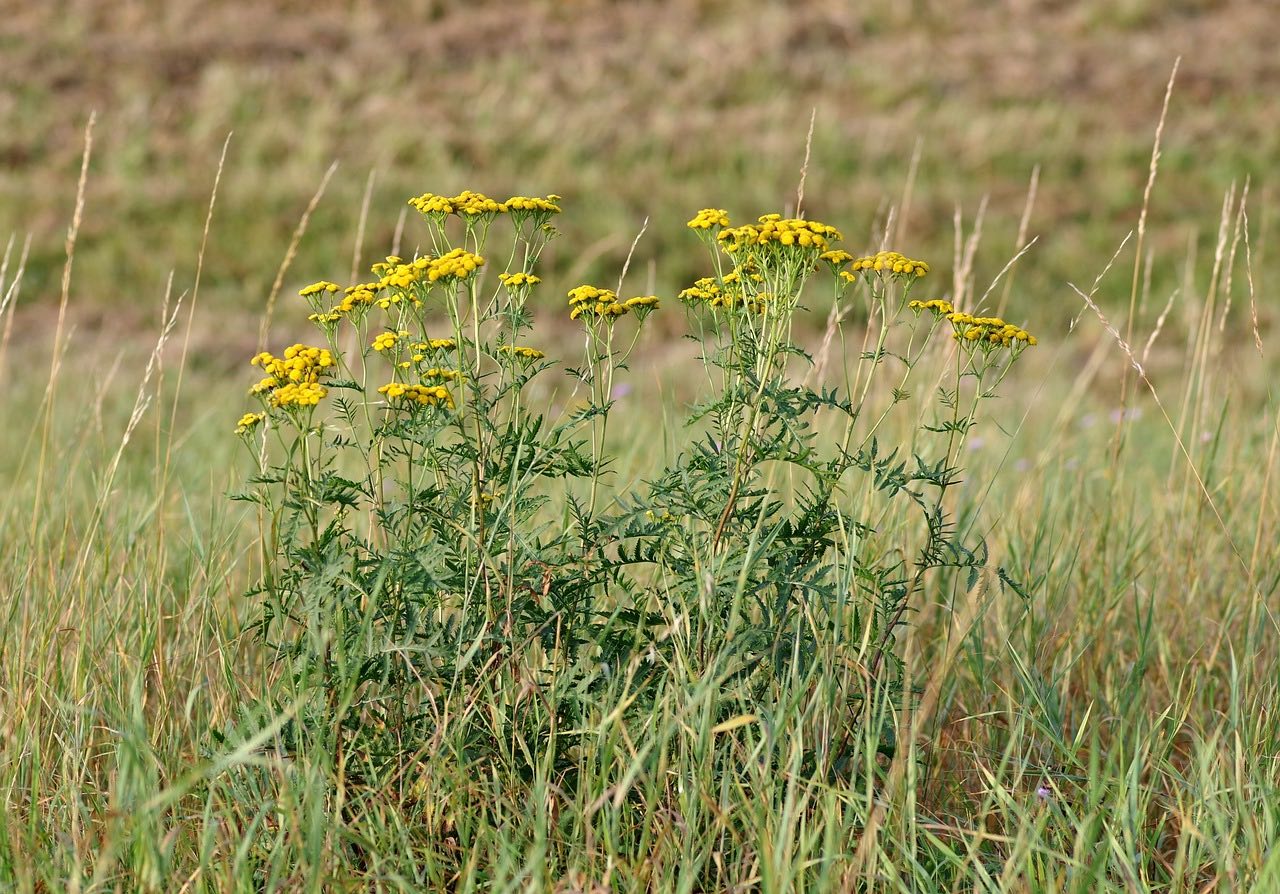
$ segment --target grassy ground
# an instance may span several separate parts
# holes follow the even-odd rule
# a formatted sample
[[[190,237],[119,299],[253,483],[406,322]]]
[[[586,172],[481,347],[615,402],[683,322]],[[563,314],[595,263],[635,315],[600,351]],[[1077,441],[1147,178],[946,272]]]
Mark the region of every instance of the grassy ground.
[[[713,890],[1280,891],[1280,718],[1276,714],[1278,530],[1272,308],[1276,89],[1275,22],[1264,3],[931,4],[793,8],[686,2],[568,7],[429,4],[385,14],[374,5],[22,5],[0,30],[0,236],[17,235],[0,287],[2,305],[29,232],[27,268],[0,322],[0,679],[0,887],[22,890]],[[835,670],[777,716],[777,735],[755,724],[709,736],[720,692],[703,680],[664,694],[639,740],[600,714],[596,771],[572,794],[543,778],[523,787],[438,758],[394,790],[349,794],[315,767],[291,764],[236,736],[250,707],[270,702],[281,685],[244,629],[256,526],[225,494],[240,487],[247,467],[227,424],[242,411],[243,360],[257,345],[263,308],[299,218],[333,158],[341,161],[286,273],[273,341],[300,335],[295,286],[320,276],[347,280],[366,186],[372,209],[359,248],[366,260],[394,242],[404,195],[465,188],[566,194],[565,237],[548,253],[545,277],[556,291],[618,266],[645,217],[652,219],[630,274],[666,294],[706,271],[682,222],[707,203],[750,217],[793,200],[812,108],[818,109],[804,205],[873,248],[891,215],[895,246],[934,261],[940,292],[979,297],[1015,251],[1031,172],[1040,170],[1027,234],[1040,239],[990,297],[1041,334],[966,456],[967,508],[997,561],[1036,583],[1027,601],[996,587],[919,605],[907,650],[921,700],[899,731],[905,747],[861,788],[814,781],[798,771],[805,744],[785,731],[821,728],[845,679]],[[692,354],[677,312],[644,345],[616,438],[620,485],[648,473],[661,458],[650,449],[685,391]],[[1152,387],[1137,381],[1118,342],[1066,284],[1088,291],[1139,218],[1164,83],[1182,51],[1138,268],[1132,238],[1096,290],[1101,309],[1140,355]],[[64,325],[56,323],[85,120],[99,113]],[[197,295],[191,295],[218,155],[233,130]],[[971,264],[964,248],[984,196],[991,196]],[[176,325],[164,337],[162,300],[171,268]]]

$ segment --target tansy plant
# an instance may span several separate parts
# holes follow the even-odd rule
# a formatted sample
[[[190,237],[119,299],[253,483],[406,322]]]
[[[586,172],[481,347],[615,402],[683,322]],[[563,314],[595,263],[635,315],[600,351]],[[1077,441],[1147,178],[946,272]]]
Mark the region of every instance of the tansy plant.
[[[424,250],[373,265],[372,280],[344,287],[321,281],[303,289],[320,341],[254,357],[264,376],[250,389],[260,406],[235,426],[258,464],[247,498],[259,504],[262,526],[261,631],[286,671],[299,707],[287,729],[291,749],[313,741],[336,753],[359,752],[369,773],[392,770],[439,744],[448,726],[455,758],[528,774],[550,761],[566,786],[586,753],[575,732],[603,704],[636,713],[657,690],[707,677],[725,682],[725,716],[761,711],[833,653],[865,670],[847,693],[853,727],[882,726],[903,687],[895,632],[935,572],[977,575],[987,561],[982,547],[962,545],[948,514],[948,492],[958,484],[957,455],[982,403],[1034,338],[1002,320],[957,312],[947,301],[910,298],[930,266],[891,251],[857,259],[838,247],[842,235],[828,224],[773,214],[736,228],[721,209],[703,209],[688,224],[709,247],[713,273],[679,294],[703,349],[708,393],[690,412],[677,452],[657,475],[626,490],[610,479],[606,443],[615,381],[658,299],[586,284],[569,289],[565,314],[584,328],[584,353],[565,384],[588,398],[570,417],[550,421],[527,388],[535,377],[563,375],[529,337],[536,262],[552,234],[559,197],[516,197],[500,202],[470,191],[452,197],[425,194],[409,201],[425,221]],[[824,280],[834,327],[853,309],[866,316],[865,340],[838,387],[823,385],[796,339],[795,324],[807,286]],[[908,439],[885,442],[886,421],[923,357],[944,356],[932,333],[949,329],[956,345],[934,407]],[[850,733],[813,750],[813,771],[849,771]]]

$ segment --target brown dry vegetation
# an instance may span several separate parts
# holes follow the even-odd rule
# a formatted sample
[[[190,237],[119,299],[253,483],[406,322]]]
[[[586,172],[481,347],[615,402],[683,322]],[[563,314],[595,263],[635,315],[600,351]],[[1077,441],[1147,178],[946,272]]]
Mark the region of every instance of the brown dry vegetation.
[[[1041,318],[1079,309],[1062,283],[1091,279],[1136,220],[1163,89],[1176,56],[1184,55],[1171,109],[1149,244],[1165,262],[1152,273],[1157,305],[1181,281],[1188,242],[1210,252],[1222,194],[1252,177],[1251,218],[1264,238],[1254,257],[1255,284],[1269,281],[1266,239],[1275,189],[1266,176],[1280,161],[1280,18],[1271,2],[897,2],[798,4],[709,2],[439,3],[76,2],[36,4],[8,2],[0,29],[0,234],[34,237],[24,304],[53,301],[85,118],[96,108],[99,122],[74,305],[88,318],[106,312],[130,322],[151,315],[169,269],[177,267],[179,290],[188,283],[220,148],[233,134],[203,284],[212,306],[258,313],[298,216],[332,160],[340,163],[287,283],[349,276],[360,196],[372,174],[374,208],[386,210],[421,190],[555,191],[566,195],[565,247],[546,258],[560,278],[576,281],[616,268],[646,216],[652,221],[632,268],[666,294],[702,272],[697,247],[681,230],[691,210],[716,203],[745,218],[793,201],[810,115],[817,114],[805,203],[810,213],[843,226],[854,248],[878,243],[889,207],[903,206],[896,232],[913,253],[938,260],[952,256],[954,209],[964,208],[966,227],[989,197],[977,281],[986,282],[1011,254],[1030,175],[1041,168],[1030,234],[1049,235],[1019,267],[1020,311]],[[394,242],[394,214],[374,214],[362,248],[369,257]],[[901,202],[914,152],[918,173],[908,205]]]

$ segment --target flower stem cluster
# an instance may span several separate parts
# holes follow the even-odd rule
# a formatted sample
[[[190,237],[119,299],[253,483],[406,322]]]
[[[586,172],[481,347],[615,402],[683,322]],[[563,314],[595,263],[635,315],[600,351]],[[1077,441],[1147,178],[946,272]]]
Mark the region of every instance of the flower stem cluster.
[[[627,406],[621,373],[644,331],[615,322],[630,314],[642,323],[661,299],[588,284],[568,290],[568,312],[583,328],[581,363],[546,388],[555,368],[531,336],[534,315],[526,309],[557,197],[496,200],[469,190],[451,197],[425,193],[409,201],[425,216],[424,250],[408,259],[393,255],[372,265],[373,280],[345,288],[323,280],[301,289],[327,346],[296,345],[252,359],[265,375],[253,388],[261,404],[235,424],[257,463],[250,498],[262,508],[261,631],[297,696],[289,742],[316,740],[372,778],[385,766],[394,777],[438,743],[438,716],[456,716],[470,764],[513,780],[532,766],[509,741],[539,742],[538,766],[572,767],[579,738],[557,735],[617,698],[622,679],[630,699],[689,678],[732,680],[753,702],[722,705],[729,718],[801,680],[791,662],[823,656],[862,668],[850,698],[899,700],[852,716],[894,716],[910,696],[899,669],[898,632],[939,568],[979,573],[986,554],[966,547],[952,513],[960,452],[978,407],[1034,337],[1002,320],[961,315],[946,300],[907,301],[928,264],[889,251],[858,260],[836,246],[840,231],[821,222],[769,213],[735,228],[724,209],[702,208],[687,224],[708,248],[714,271],[680,294],[701,334],[708,392],[689,413],[669,463],[642,483],[619,483],[608,455],[610,415]],[[857,336],[864,350],[835,351],[833,365],[822,371],[796,336],[812,279],[830,286],[832,337],[856,295],[868,299]],[[916,420],[901,433],[883,422],[909,400],[912,369],[950,343],[915,336],[945,322],[957,335],[955,378]],[[838,742],[821,768],[825,780],[858,764]],[[476,714],[463,700],[479,686],[496,692],[492,710]],[[847,729],[849,743],[880,733]]]

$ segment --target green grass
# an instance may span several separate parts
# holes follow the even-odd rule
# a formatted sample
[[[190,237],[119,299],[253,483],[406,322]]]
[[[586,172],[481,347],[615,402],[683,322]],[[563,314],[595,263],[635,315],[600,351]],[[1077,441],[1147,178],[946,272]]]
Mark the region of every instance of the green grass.
[[[72,278],[69,323],[55,338],[62,236],[75,195],[74,137],[85,110],[58,105],[48,83],[32,76],[7,110],[66,162],[4,173],[0,232],[37,230],[0,365],[0,888],[22,891],[595,890],[1136,891],[1280,891],[1280,677],[1276,371],[1265,288],[1273,278],[1269,184],[1251,186],[1248,255],[1229,212],[1216,267],[1217,205],[1226,186],[1275,164],[1259,97],[1246,89],[1225,108],[1176,92],[1151,214],[1151,289],[1139,289],[1132,343],[1140,354],[1174,288],[1174,305],[1144,364],[1160,403],[1134,377],[1122,350],[1065,284],[1088,288],[1136,221],[1165,70],[1150,78],[1138,125],[1109,136],[1087,103],[1046,106],[1014,89],[942,102],[910,84],[894,97],[883,69],[859,69],[886,135],[865,152],[848,151],[865,118],[818,118],[805,204],[868,240],[902,190],[916,126],[927,130],[906,240],[946,278],[966,265],[951,256],[950,203],[996,193],[973,269],[956,280],[980,296],[1013,252],[1025,178],[1043,160],[1040,241],[1015,269],[1010,307],[1042,336],[1002,388],[999,418],[984,418],[965,460],[964,519],[985,536],[993,560],[1033,582],[1026,599],[996,585],[929,591],[903,644],[918,698],[893,724],[900,747],[891,758],[866,742],[864,773],[836,784],[806,776],[802,762],[864,672],[837,649],[738,727],[712,732],[726,710],[749,713],[731,683],[676,675],[641,718],[622,722],[623,682],[591,706],[573,788],[543,771],[523,777],[466,765],[452,749],[451,729],[511,706],[521,687],[499,673],[473,681],[466,716],[442,721],[441,745],[388,787],[370,791],[338,754],[286,758],[277,738],[291,693],[247,628],[258,533],[253,516],[227,499],[249,467],[229,427],[244,408],[241,387],[265,296],[300,213],[333,154],[345,160],[286,279],[346,278],[367,169],[360,127],[382,111],[370,90],[331,71],[323,103],[300,106],[310,88],[271,91],[256,67],[234,59],[203,73],[188,119],[127,137],[119,104],[108,104]],[[466,185],[558,190],[586,209],[562,241],[594,250],[549,258],[548,285],[568,287],[621,258],[645,215],[654,220],[632,274],[671,290],[700,272],[680,227],[695,208],[722,200],[740,217],[767,210],[793,194],[811,103],[790,81],[770,107],[767,72],[715,81],[715,113],[667,122],[679,78],[658,82],[646,105],[624,90],[609,114],[578,101],[544,119],[537,79],[516,95],[527,142],[518,153],[491,148],[497,112],[469,106],[454,141],[381,143],[365,256],[384,248],[401,194]],[[619,487],[656,469],[699,367],[675,313],[646,339],[612,431]],[[217,154],[229,122],[237,125],[197,297],[189,295]],[[1103,280],[1098,301],[1124,334],[1135,254],[1132,241]],[[1138,2],[1087,7],[1122,37],[1172,23]],[[147,372],[161,329],[165,277],[176,266],[177,324]],[[742,20],[690,4],[706,35],[734,35]],[[639,110],[646,126],[610,134],[587,125]],[[499,53],[491,68],[498,85],[524,84],[516,61]],[[298,332],[299,308],[283,297],[275,332]],[[342,133],[296,156],[294,134]],[[82,46],[74,16],[48,45]],[[719,151],[710,142],[723,121],[744,123]],[[1115,422],[1124,376],[1133,420]],[[548,149],[563,131],[579,137],[573,153]],[[1259,301],[1261,352],[1254,348],[1250,295]],[[184,134],[181,150],[166,155],[161,132]],[[1233,62],[1248,69],[1254,35]],[[838,77],[815,62],[815,80]]]

